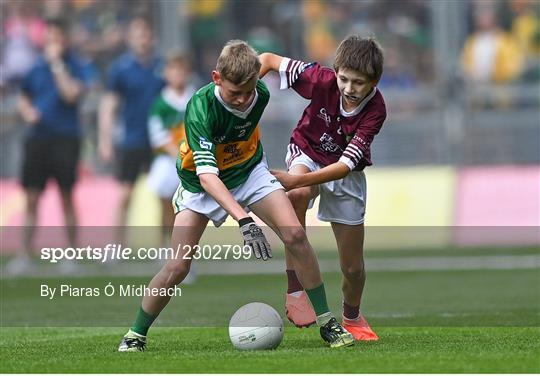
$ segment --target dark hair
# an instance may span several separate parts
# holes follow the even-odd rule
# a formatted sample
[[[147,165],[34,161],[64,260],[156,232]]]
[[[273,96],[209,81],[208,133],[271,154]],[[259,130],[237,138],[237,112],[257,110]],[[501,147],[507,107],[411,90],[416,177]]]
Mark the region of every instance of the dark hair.
[[[382,74],[384,60],[382,48],[374,38],[362,38],[357,35],[351,35],[341,42],[336,52],[336,56],[334,62],[334,69],[337,73],[341,68],[351,69],[357,71],[366,76],[369,80],[378,82]]]
[[[47,27],[51,27],[56,28],[62,32],[63,34],[67,34],[69,32],[69,28],[70,26],[68,20],[64,18],[48,18],[47,20],[46,18],[46,23]]]

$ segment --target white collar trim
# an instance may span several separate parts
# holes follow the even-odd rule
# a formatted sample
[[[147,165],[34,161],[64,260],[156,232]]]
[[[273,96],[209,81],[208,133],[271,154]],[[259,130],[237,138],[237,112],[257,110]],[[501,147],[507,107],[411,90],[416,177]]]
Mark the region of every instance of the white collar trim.
[[[165,87],[162,91],[162,96],[164,101],[172,107],[178,111],[185,111],[188,102],[190,98],[194,92],[194,88],[191,86],[187,86],[183,91],[182,95],[178,95],[173,89],[169,87]]]
[[[258,99],[258,93],[256,89],[255,90],[255,95],[249,107],[244,111],[243,112],[233,108],[226,104],[223,100],[219,92],[219,88],[216,84],[214,91],[214,93],[219,102],[224,106],[226,110],[230,112],[234,115],[243,119],[246,119],[249,114],[254,107]]]
[[[365,106],[374,96],[378,88],[374,87],[372,91],[356,108],[349,112],[345,111],[343,105],[343,98],[340,94],[340,114],[345,117],[351,117],[356,115],[361,112],[361,111]]]

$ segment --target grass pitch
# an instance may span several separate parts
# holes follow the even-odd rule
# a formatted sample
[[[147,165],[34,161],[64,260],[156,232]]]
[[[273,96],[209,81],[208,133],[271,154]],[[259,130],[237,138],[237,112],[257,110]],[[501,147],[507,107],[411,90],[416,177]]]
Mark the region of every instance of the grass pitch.
[[[453,327],[445,328],[381,328],[377,330],[381,338],[378,342],[358,343],[353,347],[341,349],[330,349],[324,347],[315,328],[299,329],[288,327],[285,333],[284,341],[278,349],[272,351],[242,352],[234,350],[228,341],[226,328],[156,328],[152,330],[148,350],[144,353],[117,353],[116,348],[125,328],[59,328],[55,329],[35,328],[10,328],[3,330],[0,346],[2,354],[0,372],[5,373],[33,372],[56,373],[298,373],[501,373],[540,373],[538,335],[538,328],[457,328]]]

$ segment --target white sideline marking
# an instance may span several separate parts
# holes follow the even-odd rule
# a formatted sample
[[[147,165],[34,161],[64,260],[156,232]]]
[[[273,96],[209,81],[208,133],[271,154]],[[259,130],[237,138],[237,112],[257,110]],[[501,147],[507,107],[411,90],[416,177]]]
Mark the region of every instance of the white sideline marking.
[[[426,271],[449,270],[498,270],[521,269],[533,269],[540,268],[540,255],[521,255],[517,256],[473,256],[439,257],[434,256],[378,258],[366,258],[366,269],[371,272],[404,271]],[[200,274],[213,274],[217,275],[232,274],[270,274],[284,272],[284,260],[269,261],[247,261],[230,265],[218,264],[200,264]],[[324,260],[318,261],[322,272],[339,271],[338,258],[334,260]]]

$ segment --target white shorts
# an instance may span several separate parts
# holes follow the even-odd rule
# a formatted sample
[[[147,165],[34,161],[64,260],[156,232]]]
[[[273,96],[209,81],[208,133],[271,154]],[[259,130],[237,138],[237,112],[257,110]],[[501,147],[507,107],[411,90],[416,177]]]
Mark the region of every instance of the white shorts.
[[[318,193],[320,197],[317,219],[327,222],[333,222],[350,225],[364,224],[366,201],[366,180],[363,171],[352,171],[343,179],[332,181],[318,185]],[[314,161],[300,150],[296,145],[290,144],[287,153],[285,161],[289,170],[292,166],[299,165],[304,165],[311,171],[317,171],[323,167]],[[309,208],[313,206],[313,200],[310,201]]]
[[[155,193],[161,198],[167,199],[171,199],[178,187],[180,182],[176,169],[176,159],[168,155],[163,154],[156,156],[152,164],[147,180],[148,188]]]
[[[248,178],[244,183],[230,191],[238,203],[249,210],[249,206],[260,200],[272,192],[284,188],[279,182],[269,171],[265,160],[263,159],[251,172]],[[210,195],[205,192],[193,193],[186,190],[180,184],[173,198],[173,206],[175,210],[175,214],[185,209],[189,209],[193,211],[204,215],[213,221],[214,225],[218,227],[224,223],[227,218],[228,214]]]

